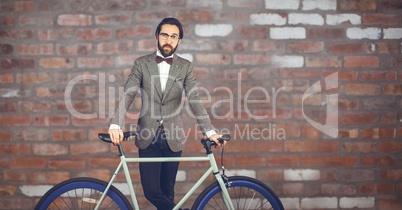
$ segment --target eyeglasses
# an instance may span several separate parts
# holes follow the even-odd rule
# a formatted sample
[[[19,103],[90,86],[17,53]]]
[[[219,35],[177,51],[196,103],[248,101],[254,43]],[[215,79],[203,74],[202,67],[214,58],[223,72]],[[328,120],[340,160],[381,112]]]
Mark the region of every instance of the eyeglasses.
[[[177,41],[179,38],[179,36],[175,34],[171,35],[169,35],[166,33],[160,33],[159,36],[162,40],[166,40],[170,37],[172,41]]]

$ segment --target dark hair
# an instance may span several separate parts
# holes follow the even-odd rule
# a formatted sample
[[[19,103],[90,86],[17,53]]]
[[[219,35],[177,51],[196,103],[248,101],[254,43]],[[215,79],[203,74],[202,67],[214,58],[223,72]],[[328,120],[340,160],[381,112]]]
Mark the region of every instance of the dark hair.
[[[182,39],[184,35],[183,33],[183,29],[181,24],[180,21],[175,18],[169,17],[170,18],[165,18],[161,21],[157,27],[155,32],[155,36],[158,36],[161,30],[162,26],[163,25],[168,24],[177,26],[179,30],[179,38]]]

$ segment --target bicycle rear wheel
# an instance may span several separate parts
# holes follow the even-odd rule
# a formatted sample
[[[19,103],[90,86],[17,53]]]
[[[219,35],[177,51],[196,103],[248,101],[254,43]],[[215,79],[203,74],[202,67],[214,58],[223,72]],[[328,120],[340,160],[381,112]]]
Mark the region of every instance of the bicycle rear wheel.
[[[45,210],[49,209],[56,210],[68,210],[72,209],[76,210],[85,209],[94,209],[102,195],[108,183],[94,178],[74,178],[62,182],[49,189],[39,201],[34,210]],[[113,186],[107,191],[107,195],[98,209],[106,210],[113,209],[132,210],[132,206],[127,199],[118,189]]]
[[[235,176],[233,177],[229,177],[230,187],[227,188],[233,204],[236,210],[253,209],[263,209],[284,210],[283,206],[280,200],[276,194],[266,185],[260,181],[249,177],[239,176]],[[193,205],[192,210],[227,209],[224,203],[221,189],[217,182],[215,182],[207,187],[197,198]]]

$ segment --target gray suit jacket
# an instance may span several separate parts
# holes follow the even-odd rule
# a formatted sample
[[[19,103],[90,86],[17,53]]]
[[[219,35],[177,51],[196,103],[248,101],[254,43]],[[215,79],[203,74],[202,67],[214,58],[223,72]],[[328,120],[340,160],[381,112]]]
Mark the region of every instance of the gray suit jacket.
[[[184,91],[187,97],[189,106],[199,125],[203,133],[214,129],[207,113],[200,100],[196,82],[191,62],[176,55],[173,56],[173,62],[170,69],[165,91],[162,93],[158,67],[155,60],[156,52],[139,58],[135,62],[124,88],[125,91],[115,112],[110,122],[112,124],[117,124],[123,128],[125,121],[125,116],[139,89],[141,94],[142,105],[137,127],[138,135],[135,142],[138,148],[143,149],[147,148],[153,140],[156,131],[159,125],[159,121],[163,118],[163,123],[168,143],[172,151],[179,151],[183,149],[186,141],[186,136],[183,127],[183,120],[181,114],[182,110],[185,106],[182,96]]]

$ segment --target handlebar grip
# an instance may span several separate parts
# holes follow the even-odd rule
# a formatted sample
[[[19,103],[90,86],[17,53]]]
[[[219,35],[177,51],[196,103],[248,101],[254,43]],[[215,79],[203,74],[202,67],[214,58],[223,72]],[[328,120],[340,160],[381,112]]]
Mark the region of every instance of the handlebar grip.
[[[110,140],[110,135],[107,133],[99,133],[98,136],[101,140],[108,143],[112,143],[111,138]],[[123,141],[127,140],[130,136],[135,136],[138,134],[134,131],[127,131],[129,132],[124,132],[123,135]]]
[[[231,140],[231,136],[228,134],[223,134],[225,135],[221,135],[223,136],[217,140],[222,144],[224,141],[228,141],[227,142]],[[211,145],[212,146],[216,146],[216,143],[215,142],[208,139],[209,138],[205,139],[203,139],[205,138],[201,139],[201,142],[204,146],[207,141],[211,142],[210,146]]]

